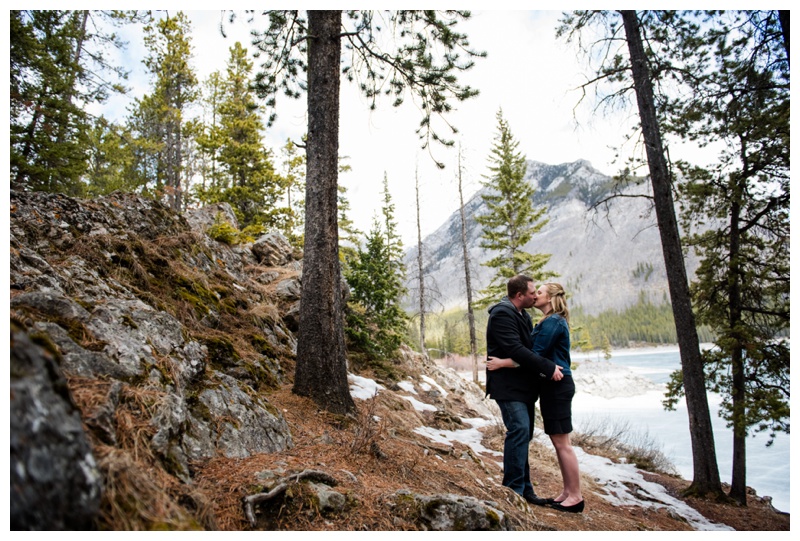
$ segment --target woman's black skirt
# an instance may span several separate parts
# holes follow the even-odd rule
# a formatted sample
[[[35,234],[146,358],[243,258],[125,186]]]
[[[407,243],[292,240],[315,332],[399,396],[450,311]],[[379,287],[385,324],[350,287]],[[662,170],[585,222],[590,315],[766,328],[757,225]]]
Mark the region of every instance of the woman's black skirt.
[[[540,390],[540,407],[545,433],[549,435],[571,433],[573,429],[571,418],[571,405],[575,392],[575,385],[571,375],[565,375],[559,382],[547,381]]]

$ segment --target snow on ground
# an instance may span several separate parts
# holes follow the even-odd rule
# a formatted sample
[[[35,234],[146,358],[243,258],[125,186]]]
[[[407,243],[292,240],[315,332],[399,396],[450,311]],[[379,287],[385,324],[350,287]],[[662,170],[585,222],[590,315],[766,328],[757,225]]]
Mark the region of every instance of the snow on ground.
[[[595,456],[584,452],[581,448],[575,447],[582,472],[592,476],[597,484],[603,487],[608,494],[597,494],[614,505],[633,505],[649,508],[667,508],[683,518],[697,530],[708,531],[732,531],[730,527],[710,522],[695,510],[680,500],[669,495],[663,486],[646,480],[635,466],[628,464],[617,464],[604,457]],[[477,429],[501,421],[494,418],[479,417],[460,419],[471,428],[456,430],[445,430],[424,426],[416,427],[415,432],[437,443],[448,444],[459,442],[468,446],[476,453],[498,457],[502,457],[502,453],[486,448],[482,445],[482,433]],[[385,388],[373,380],[348,373],[351,393],[354,398],[365,400],[373,397]],[[438,409],[413,397],[399,394],[397,395],[409,401],[417,411]],[[412,381],[404,381],[397,385],[405,392],[417,394]],[[431,378],[424,377],[427,384],[436,386],[445,394],[443,389]]]
[[[582,449],[575,447],[582,473],[592,475],[598,483],[604,487],[608,494],[597,494],[612,504],[621,506],[628,505],[634,505],[649,508],[666,508],[682,517],[697,530],[708,531],[734,531],[731,527],[710,522],[694,509],[680,500],[669,495],[662,485],[645,480],[640,472],[633,464],[616,464],[606,458],[585,453]]]

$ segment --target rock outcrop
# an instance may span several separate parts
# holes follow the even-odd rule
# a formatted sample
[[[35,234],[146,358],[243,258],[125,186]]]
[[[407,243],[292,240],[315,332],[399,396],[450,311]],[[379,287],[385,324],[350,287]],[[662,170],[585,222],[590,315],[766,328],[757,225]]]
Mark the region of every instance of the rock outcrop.
[[[270,404],[265,391],[280,384],[297,344],[281,314],[295,312],[299,297],[299,264],[289,243],[273,233],[251,245],[230,247],[203,234],[209,218],[186,220],[152,199],[119,194],[86,202],[61,195],[11,192],[10,265],[12,343],[12,525],[17,529],[87,529],[98,510],[103,463],[99,467],[89,444],[117,446],[132,438],[152,455],[152,466],[189,483],[193,462],[220,456],[239,458],[291,448],[292,438],[283,414]],[[234,344],[226,330],[250,326],[248,344]]]

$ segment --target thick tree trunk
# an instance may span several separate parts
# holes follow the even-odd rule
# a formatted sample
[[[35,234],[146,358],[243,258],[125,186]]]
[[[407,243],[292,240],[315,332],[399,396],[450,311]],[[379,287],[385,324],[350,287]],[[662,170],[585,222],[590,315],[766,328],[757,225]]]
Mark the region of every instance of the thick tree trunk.
[[[473,377],[474,383],[479,383],[477,363],[477,343],[472,298],[472,291],[466,233],[466,222],[464,210],[461,170],[461,150],[459,147],[458,166],[458,184],[460,207],[461,229],[461,239],[464,265],[469,328],[471,357]]]
[[[668,168],[665,160],[661,136],[656,114],[654,96],[636,12],[631,10],[620,11],[623,21],[631,59],[632,72],[654,196],[656,213],[664,257],[680,352],[692,447],[694,477],[688,492],[699,495],[722,495],[713,434],[695,320],[692,309],[688,282],[674,207]]]
[[[308,123],[305,239],[296,367],[293,393],[312,398],[322,409],[341,414],[355,412],[355,405],[349,392],[343,323],[343,301],[338,252],[338,228],[337,199],[338,163],[341,11],[313,11],[309,12],[308,75]]]

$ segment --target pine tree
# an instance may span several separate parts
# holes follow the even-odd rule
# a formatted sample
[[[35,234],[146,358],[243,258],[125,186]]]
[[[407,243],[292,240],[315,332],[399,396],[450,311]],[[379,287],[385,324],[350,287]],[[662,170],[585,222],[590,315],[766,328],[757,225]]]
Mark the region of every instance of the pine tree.
[[[386,359],[395,353],[401,342],[408,318],[401,306],[401,301],[406,292],[404,285],[405,279],[405,267],[402,261],[403,254],[402,243],[397,233],[397,225],[394,216],[394,206],[388,186],[388,178],[384,173],[383,192],[384,201],[381,210],[381,220],[375,218],[372,228],[365,240],[365,247],[359,247],[355,258],[349,261],[345,276],[351,288],[351,302],[361,306],[349,309],[349,333],[351,337],[359,336],[368,338],[359,340],[360,347],[378,359]]]
[[[144,140],[142,147],[148,151],[156,149],[155,178],[156,192],[158,196],[165,195],[171,207],[178,212],[183,210],[186,185],[184,168],[186,159],[184,138],[192,135],[186,116],[188,107],[196,101],[198,95],[196,74],[190,64],[192,53],[189,20],[183,12],[179,12],[173,17],[169,16],[146,25],[144,41],[149,53],[143,62],[155,79],[152,93],[138,102],[140,116],[149,121],[146,130],[140,135]]]
[[[507,279],[519,274],[528,275],[536,281],[541,281],[556,274],[542,270],[550,258],[550,254],[532,254],[524,251],[525,246],[547,223],[546,208],[535,209],[533,202],[534,189],[525,178],[526,168],[526,158],[516,150],[519,144],[514,138],[501,110],[497,112],[498,131],[489,157],[491,174],[483,184],[489,190],[481,195],[488,209],[488,213],[476,217],[476,221],[483,227],[480,246],[498,254],[483,264],[495,270],[495,274],[487,287],[479,293],[483,296],[475,305],[485,306],[504,297]]]
[[[400,305],[403,289],[401,277],[392,259],[390,246],[386,243],[386,234],[380,222],[376,219],[365,240],[365,247],[358,247],[356,257],[349,263],[346,275],[347,281],[351,288],[351,297],[349,303],[347,332],[352,342],[354,348],[362,350],[374,359],[383,360],[390,358],[396,351],[401,343],[406,323],[406,316]]]
[[[339,413],[354,412],[355,405],[350,395],[346,374],[347,362],[343,330],[343,310],[337,224],[340,78],[342,74],[349,80],[358,81],[363,93],[374,101],[388,90],[396,105],[401,104],[407,89],[420,100],[423,117],[418,134],[426,147],[432,139],[448,145],[453,143],[440,136],[432,121],[451,110],[450,100],[463,100],[476,95],[477,91],[458,83],[455,73],[472,67],[472,57],[483,55],[471,51],[465,35],[456,31],[455,23],[470,16],[465,11],[397,11],[386,14],[389,24],[372,11],[275,11],[264,12],[268,20],[267,29],[255,33],[254,43],[263,62],[255,81],[260,94],[273,106],[278,90],[292,98],[306,93],[308,104],[307,175],[306,180],[303,289],[301,297],[294,393],[312,398],[325,409]],[[382,40],[382,32],[394,32],[392,40]],[[350,55],[343,59],[342,49]]]
[[[202,117],[196,140],[199,152],[201,181],[199,185],[194,186],[195,196],[202,201],[206,198],[208,193],[218,193],[223,187],[223,172],[219,160],[220,150],[223,144],[220,122],[220,108],[224,92],[224,84],[222,74],[218,71],[213,71],[204,82],[201,92]]]
[[[285,218],[282,229],[288,240],[297,247],[302,247],[304,215],[305,172],[306,158],[300,146],[288,138],[282,150],[283,161],[282,173],[279,178],[281,187],[285,195]],[[343,220],[346,220],[346,209],[342,208],[342,193],[340,193],[339,221],[341,230]]]
[[[121,86],[115,82],[125,77],[124,71],[107,63],[99,51],[103,46],[122,47],[122,43],[112,34],[96,30],[98,23],[94,18],[101,18],[113,27],[123,16],[116,12],[28,10],[10,12],[10,151],[11,183],[13,188],[66,193],[72,195],[83,195],[85,189],[84,176],[87,166],[87,155],[92,121],[84,109],[90,104],[103,102],[112,91],[122,91]]]
[[[703,25],[676,42],[682,49],[709,51],[702,59],[709,64],[685,81],[692,91],[670,111],[668,129],[699,143],[728,141],[717,162],[705,167],[679,163],[687,182],[682,186],[685,231],[693,230],[699,222],[705,226],[685,240],[702,258],[692,289],[698,321],[713,329],[717,348],[703,353],[708,381],[714,391],[726,397],[722,407],[733,430],[733,455],[730,496],[743,505],[747,505],[746,464],[746,440],[751,430],[789,431],[789,410],[790,364],[788,343],[783,340],[789,329],[789,294],[790,114],[788,50],[785,46],[778,12],[770,11],[711,13]]]
[[[667,275],[677,339],[680,346],[683,386],[686,396],[692,446],[694,473],[692,484],[686,492],[699,495],[721,496],[722,492],[717,462],[695,316],[693,311],[672,190],[674,180],[665,152],[667,148],[661,124],[672,105],[672,97],[657,91],[672,85],[672,76],[682,71],[692,77],[696,75],[691,65],[680,65],[692,58],[694,51],[690,48],[683,54],[672,49],[669,42],[672,22],[681,22],[673,17],[676,12],[663,12],[670,21],[643,24],[638,13],[632,10],[621,10],[617,12],[595,11],[580,11],[566,16],[557,35],[576,36],[588,25],[599,24],[606,36],[599,43],[619,43],[620,49],[603,56],[604,61],[591,85],[606,80],[620,85],[618,91],[604,97],[604,101],[613,102],[615,98],[627,101],[634,96],[640,120],[641,131],[653,195],[653,200]],[[642,15],[646,22],[654,12],[644,11]],[[625,42],[618,42],[619,33],[624,32]],[[670,85],[659,86],[669,76]]]
[[[136,184],[136,175],[132,174],[135,160],[134,148],[131,143],[133,139],[126,128],[110,122],[101,116],[95,123],[93,129],[88,133],[90,142],[88,156],[86,176],[92,181],[87,184],[87,194],[91,196],[100,196],[109,194],[115,191],[134,192],[140,187]]]
[[[218,193],[213,196],[213,201],[225,201],[231,204],[244,231],[249,227],[257,234],[280,222],[277,203],[280,196],[280,186],[271,162],[271,153],[263,146],[262,137],[264,127],[256,97],[252,89],[252,63],[248,58],[246,49],[238,41],[231,47],[223,88],[223,95],[219,110],[219,136],[221,144],[219,148],[219,163],[226,176]]]

